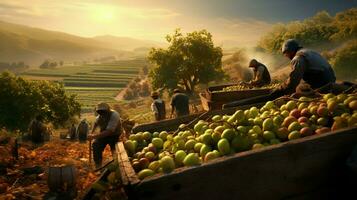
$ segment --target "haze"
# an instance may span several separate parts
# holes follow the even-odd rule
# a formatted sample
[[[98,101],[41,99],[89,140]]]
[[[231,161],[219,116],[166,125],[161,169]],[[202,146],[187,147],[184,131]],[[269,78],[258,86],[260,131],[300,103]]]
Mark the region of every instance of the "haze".
[[[332,0],[328,1],[318,0],[303,1],[285,0],[266,1],[262,0],[227,0],[223,1],[215,0],[174,0],[170,1],[158,0],[116,0],[109,1],[99,0],[3,0],[0,3],[0,20],[46,29],[59,31],[86,37],[91,37],[101,35],[123,36],[163,42],[166,34],[172,33],[175,28],[181,28],[186,32],[201,29],[208,29],[213,35],[216,43],[225,47],[232,47],[240,45],[249,46],[254,45],[261,35],[270,30],[272,24],[279,22],[284,22],[306,18],[321,10],[327,10],[331,15],[350,7],[357,6],[357,0]],[[301,6],[303,4],[309,6]]]

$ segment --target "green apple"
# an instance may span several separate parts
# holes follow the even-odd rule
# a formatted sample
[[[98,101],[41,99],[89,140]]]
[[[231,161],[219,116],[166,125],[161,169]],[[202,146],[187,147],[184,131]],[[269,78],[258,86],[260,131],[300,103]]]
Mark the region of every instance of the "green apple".
[[[187,155],[185,151],[181,150],[178,150],[175,154],[175,162],[179,164],[183,164],[183,161]]]
[[[224,130],[221,136],[221,138],[225,138],[229,141],[231,141],[235,135],[235,130],[233,129],[228,129]]]
[[[146,178],[154,175],[155,173],[153,170],[149,169],[145,169],[141,170],[138,174],[138,178],[141,180],[145,179]]]
[[[264,131],[263,134],[263,138],[268,141],[270,141],[270,140],[275,138],[275,136],[274,132],[270,131]]]
[[[207,153],[211,151],[211,150],[210,146],[209,146],[205,144],[203,145],[202,146],[200,150],[200,155],[203,159]]]
[[[217,145],[219,151],[222,155],[226,155],[230,153],[230,145],[228,140],[224,138],[220,139]]]
[[[175,163],[172,157],[170,156],[164,156],[164,157],[160,159],[160,166],[162,169],[164,173],[168,173],[174,170],[175,168]]]
[[[264,131],[268,130],[272,130],[273,128],[273,120],[270,118],[268,118],[264,120],[263,125],[263,129]]]
[[[291,132],[290,131],[288,138],[290,140],[292,140],[300,138],[300,132],[296,130]]]
[[[198,155],[196,154],[198,153],[189,153],[185,158],[183,161],[184,165],[187,166],[193,166],[198,165],[200,164],[200,160]]]
[[[157,149],[161,149],[163,146],[163,140],[160,138],[154,138],[152,139],[152,143]]]

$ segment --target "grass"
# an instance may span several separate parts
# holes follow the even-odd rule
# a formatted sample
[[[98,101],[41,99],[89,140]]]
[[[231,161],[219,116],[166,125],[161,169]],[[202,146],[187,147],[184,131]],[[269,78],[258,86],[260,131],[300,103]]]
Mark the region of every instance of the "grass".
[[[128,60],[118,61],[112,64],[88,64],[76,66],[64,66],[51,69],[32,69],[22,73],[21,76],[29,79],[38,80],[46,80],[60,82],[64,84],[66,91],[70,94],[75,94],[77,99],[82,105],[82,113],[89,113],[93,111],[95,105],[99,102],[106,102],[112,104],[118,103],[115,99],[116,95],[133,79],[138,76],[140,69],[147,64],[145,60],[141,59],[137,59],[135,60]]]

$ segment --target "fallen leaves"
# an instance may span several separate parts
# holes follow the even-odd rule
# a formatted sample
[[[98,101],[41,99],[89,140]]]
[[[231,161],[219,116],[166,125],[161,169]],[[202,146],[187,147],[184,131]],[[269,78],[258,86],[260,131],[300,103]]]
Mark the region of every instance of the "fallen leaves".
[[[66,140],[55,139],[37,148],[30,143],[22,143],[18,149],[19,157],[17,161],[12,158],[9,149],[5,146],[0,146],[0,162],[6,169],[6,176],[0,176],[0,200],[25,199],[42,199],[44,195],[48,192],[47,179],[47,174],[46,172],[49,166],[60,165],[74,165],[76,169],[76,185],[78,192],[78,196],[81,196],[91,185],[98,177],[100,174],[99,172],[93,173],[93,161],[91,166],[89,163],[89,156],[88,143],[73,142]],[[103,152],[103,158],[111,159],[111,152],[108,145]],[[26,169],[29,170],[34,169],[34,171],[30,171],[30,173],[26,173]],[[102,163],[106,163],[105,159]]]

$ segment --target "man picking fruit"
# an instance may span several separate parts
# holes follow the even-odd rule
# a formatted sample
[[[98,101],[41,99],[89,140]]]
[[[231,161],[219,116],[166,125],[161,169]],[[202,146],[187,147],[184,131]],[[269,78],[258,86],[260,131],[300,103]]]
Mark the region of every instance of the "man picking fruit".
[[[180,91],[180,89],[175,89],[174,91],[174,95],[172,96],[171,103],[172,110],[171,111],[171,118],[175,112],[177,117],[188,115],[189,115],[189,97],[185,94]]]
[[[106,103],[99,103],[96,108],[96,111],[98,114],[91,133],[88,137],[89,140],[95,139],[92,145],[93,151],[93,159],[97,168],[101,166],[102,162],[102,153],[105,148],[107,144],[109,144],[113,155],[114,153],[116,141],[117,143],[121,132],[121,126],[120,117],[119,113],[114,110],[110,109],[110,106]],[[93,134],[97,127],[101,128],[99,134]]]
[[[274,95],[279,96],[294,93],[301,80],[303,80],[310,85],[312,89],[316,89],[321,87],[330,83],[334,83],[336,80],[335,74],[332,68],[326,59],[324,58],[318,53],[312,50],[306,49],[299,45],[297,41],[293,39],[288,39],[282,46],[282,53],[291,60],[290,64],[292,68],[292,70],[286,82],[273,92]]]
[[[152,92],[151,96],[153,100],[152,104],[151,105],[151,110],[153,111],[155,118],[156,121],[164,120],[166,118],[166,114],[165,103],[159,96],[159,93],[155,91],[156,92]]]
[[[252,59],[249,63],[249,68],[253,68],[253,80],[251,80],[248,84],[255,87],[261,87],[265,85],[269,85],[271,81],[270,73],[265,65],[259,62],[255,59]]]

